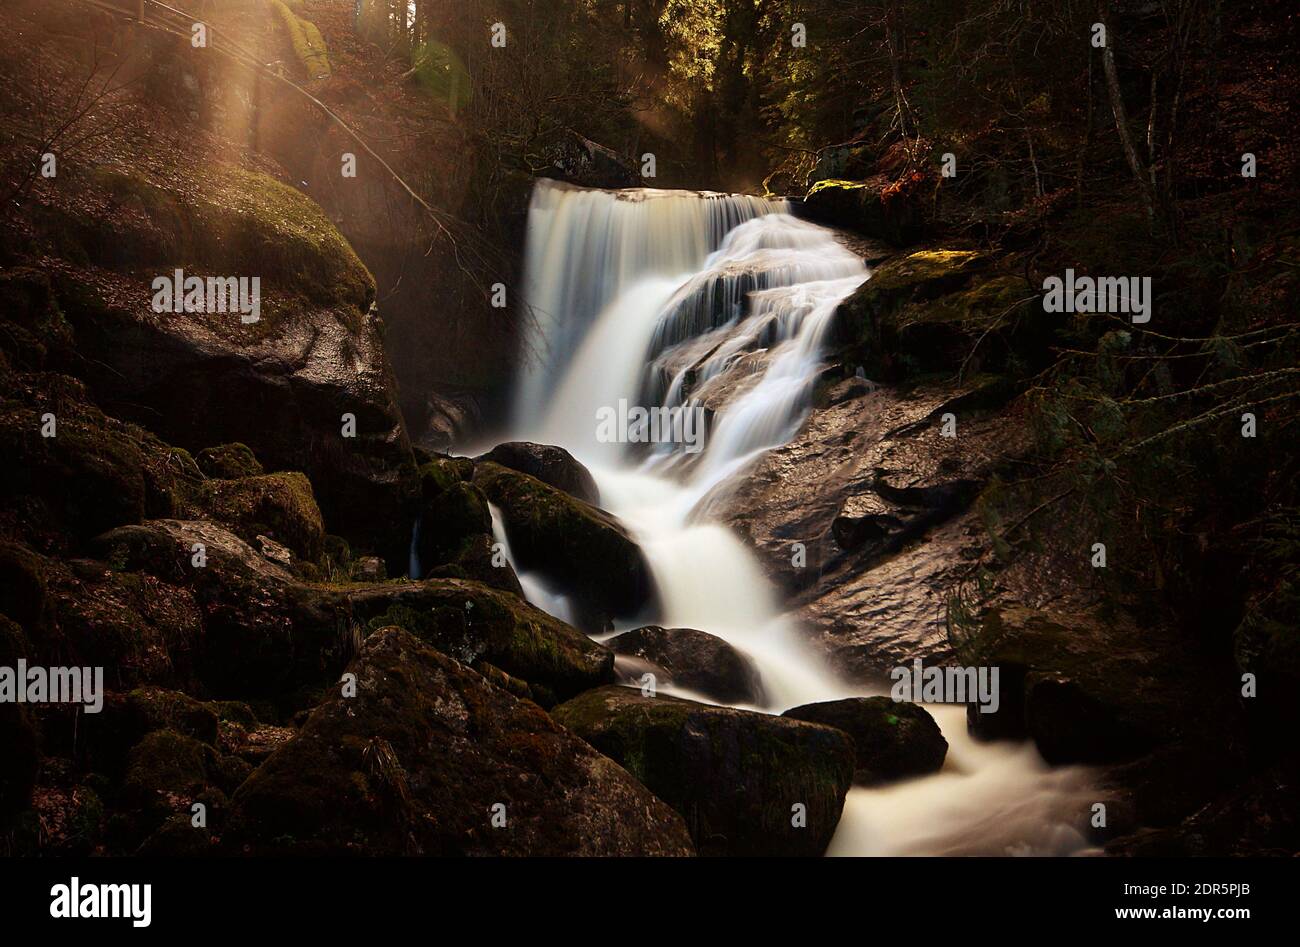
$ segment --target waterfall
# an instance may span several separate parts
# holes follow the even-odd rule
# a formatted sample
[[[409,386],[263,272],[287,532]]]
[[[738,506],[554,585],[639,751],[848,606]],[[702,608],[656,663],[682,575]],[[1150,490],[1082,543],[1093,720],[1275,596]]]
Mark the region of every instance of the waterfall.
[[[709,496],[737,480],[763,453],[790,440],[806,420],[836,307],[871,275],[831,231],[790,217],[785,202],[708,193],[585,190],[543,181],[534,188],[528,224],[525,283],[534,319],[527,342],[532,357],[519,382],[513,436],[564,446],[589,467],[600,488],[603,504],[623,521],[644,550],[659,589],[658,625],[696,628],[722,638],[754,660],[763,677],[768,705],[751,709],[775,713],[802,703],[884,692],[842,682],[809,646],[751,553],[727,527],[709,520]],[[1065,816],[1080,812],[1088,778],[1081,768],[1048,768],[1030,744],[976,743],[966,732],[963,708],[931,706],[951,748],[942,772],[881,788],[852,788],[829,854],[1070,853],[1086,847]],[[596,413],[622,400],[645,407],[704,411],[712,419],[702,453],[688,459],[671,444],[637,447],[598,439]],[[530,602],[567,618],[568,604],[532,576],[520,576]],[[493,510],[494,531],[505,540]]]

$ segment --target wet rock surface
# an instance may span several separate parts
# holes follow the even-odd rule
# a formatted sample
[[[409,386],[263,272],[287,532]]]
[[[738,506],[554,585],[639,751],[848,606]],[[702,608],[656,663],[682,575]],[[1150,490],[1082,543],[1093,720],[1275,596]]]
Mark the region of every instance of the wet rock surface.
[[[983,483],[1027,446],[1027,433],[1006,410],[998,380],[979,378],[965,384],[934,382],[903,391],[850,378],[828,386],[828,395],[790,443],[766,453],[735,490],[710,497],[709,508],[732,525],[758,553],[767,574],[789,595],[818,642],[844,672],[863,680],[875,679],[879,672],[919,657],[940,661],[952,655],[943,618],[947,597],[969,563],[987,549],[987,532],[970,506]],[[961,436],[943,437],[945,418],[950,413]]]
[[[684,688],[724,703],[762,703],[764,696],[761,678],[753,662],[722,639],[695,629],[646,626],[608,638],[604,645],[617,654],[641,658],[664,672],[659,683]]]
[[[498,445],[488,452],[476,458],[476,462],[493,462],[519,472],[525,473],[576,498],[594,506],[599,506],[600,500],[599,490],[591,473],[564,448],[529,442],[507,442]]]
[[[932,716],[921,706],[884,697],[847,699],[803,705],[786,711],[781,716],[830,726],[847,733],[853,740],[856,757],[854,784],[872,785],[938,771],[943,764],[949,746]]]
[[[488,461],[475,464],[474,483],[500,510],[513,554],[521,570],[536,570],[556,582],[565,592],[573,595],[589,613],[610,617],[634,615],[650,602],[655,590],[647,561],[634,540],[615,517],[533,477]],[[595,630],[604,622],[597,620]]]
[[[855,767],[852,740],[841,731],[815,724],[662,696],[644,697],[636,690],[620,686],[590,691],[552,710],[556,720],[617,762],[683,816],[700,855],[821,855],[832,838]],[[803,827],[797,827],[798,805],[807,819]]]

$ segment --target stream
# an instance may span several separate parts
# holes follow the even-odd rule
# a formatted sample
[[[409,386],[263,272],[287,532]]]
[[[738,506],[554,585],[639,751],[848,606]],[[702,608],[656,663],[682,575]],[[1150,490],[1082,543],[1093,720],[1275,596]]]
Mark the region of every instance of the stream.
[[[519,382],[510,438],[562,445],[589,468],[601,491],[601,505],[619,517],[643,548],[659,588],[658,612],[619,626],[620,631],[645,623],[700,629],[723,639],[752,658],[762,675],[767,703],[751,709],[775,714],[803,703],[889,693],[887,688],[843,682],[809,645],[750,550],[725,525],[710,518],[711,499],[743,475],[761,454],[790,440],[807,418],[816,377],[825,366],[825,342],[837,305],[871,275],[860,259],[825,229],[790,216],[786,203],[734,195],[654,190],[599,191],[540,181],[534,191],[528,219],[525,286],[534,317],[529,343],[534,356]],[[967,733],[964,706],[928,705],[950,746],[942,771],[880,787],[850,789],[829,855],[1066,855],[1092,852],[1080,830],[1092,799],[1088,769],[1047,766],[1030,743],[974,741]],[[622,400],[633,405],[710,409],[712,417],[702,451],[692,455],[669,443],[635,449],[597,439],[597,412]],[[572,620],[568,601],[536,575],[519,575],[529,601],[560,618]],[[702,701],[700,695],[663,686],[662,691]],[[493,510],[494,529],[505,542],[500,516]]]

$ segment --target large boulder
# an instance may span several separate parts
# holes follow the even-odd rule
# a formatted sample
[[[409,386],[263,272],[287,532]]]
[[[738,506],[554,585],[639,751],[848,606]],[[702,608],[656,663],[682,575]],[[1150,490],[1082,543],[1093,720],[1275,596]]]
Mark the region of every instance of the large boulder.
[[[489,461],[476,464],[474,482],[500,510],[513,555],[519,568],[544,574],[589,611],[608,616],[633,616],[648,604],[655,588],[649,566],[639,547],[615,517],[531,476]]]
[[[475,460],[496,463],[519,472],[525,473],[578,499],[595,506],[599,505],[600,499],[599,489],[589,470],[562,447],[526,442],[504,442]]]
[[[350,613],[358,623],[370,629],[399,624],[426,643],[476,669],[486,663],[530,685],[528,695],[545,706],[614,680],[614,654],[572,627],[510,593],[472,581],[449,579],[418,582],[390,583],[352,589],[345,593]]]
[[[117,573],[129,573],[128,578],[173,587],[192,597],[201,615],[201,648],[193,660],[195,678],[210,692],[223,695],[259,695],[283,697],[304,684],[323,680],[337,673],[354,652],[353,629],[345,609],[339,605],[337,593],[300,583],[291,572],[266,558],[228,530],[207,521],[157,520],[118,528],[95,538],[90,548]]]
[[[855,784],[872,785],[938,771],[942,766],[949,746],[932,716],[916,703],[894,701],[886,697],[845,699],[804,705],[787,710],[782,716],[830,726],[845,732],[852,738],[856,753]]]
[[[638,690],[616,686],[590,691],[554,709],[551,716],[630,771],[657,796],[682,814],[701,855],[822,855],[832,838],[854,770],[853,742],[841,731],[811,723],[662,696],[644,698]]]
[[[267,469],[303,470],[311,479],[330,529],[385,555],[392,567],[405,566],[406,530],[395,529],[413,485],[414,461],[396,402],[371,275],[320,208],[300,192],[264,174],[233,166],[205,164],[203,171],[183,165],[156,179],[124,166],[70,174],[64,200],[77,194],[96,211],[65,220],[63,242],[80,256],[76,269],[58,272],[55,283],[59,304],[74,332],[80,372],[109,412],[147,426],[171,443],[192,451],[235,441],[249,446]],[[152,281],[178,270],[260,279],[260,311],[256,322],[246,323],[239,312],[155,311]]]
[[[749,658],[721,639],[701,631],[687,628],[668,629],[651,625],[617,635],[604,643],[617,654],[635,657],[650,662],[665,673],[662,682],[687,689],[723,703],[760,703],[764,700],[761,679],[757,668]]]
[[[210,479],[198,488],[195,499],[196,506],[213,519],[225,526],[250,545],[256,545],[258,535],[264,535],[287,547],[302,560],[312,563],[320,558],[325,534],[324,525],[311,484],[303,474],[294,471],[227,479]]]
[[[691,844],[680,818],[622,769],[561,728],[532,703],[519,700],[403,630],[389,626],[369,636],[351,670],[358,677],[355,697],[333,694],[313,712],[298,735],[272,754],[235,794],[233,816],[224,840],[230,850],[256,853],[434,855],[690,855]]]

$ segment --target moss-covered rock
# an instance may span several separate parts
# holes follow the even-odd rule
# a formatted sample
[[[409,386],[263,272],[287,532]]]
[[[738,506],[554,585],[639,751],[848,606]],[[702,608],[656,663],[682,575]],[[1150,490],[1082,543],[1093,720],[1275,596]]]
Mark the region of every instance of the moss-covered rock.
[[[924,235],[929,225],[925,202],[927,179],[925,175],[915,174],[896,181],[886,175],[877,175],[861,180],[827,178],[816,181],[808,191],[798,210],[800,214],[818,222],[848,229],[901,246],[916,242]]]
[[[205,162],[153,179],[136,168],[108,167],[68,177],[68,188],[104,211],[77,223],[76,238],[98,278],[77,280],[61,272],[56,284],[59,305],[75,333],[81,372],[99,397],[127,418],[144,423],[172,444],[192,450],[236,442],[249,446],[268,469],[305,471],[333,528],[404,568],[410,538],[391,525],[404,519],[416,472],[384,350],[372,278],[349,245],[319,207],[299,191],[259,172]],[[171,276],[176,268],[196,277],[257,277],[260,281],[260,318],[247,324],[234,312],[154,312],[148,274]]]
[[[335,675],[353,654],[354,641],[347,611],[338,594],[301,583],[288,571],[265,558],[229,531],[206,521],[159,520],[122,528],[95,538],[92,549],[117,568],[175,588],[192,597],[201,611],[202,651],[194,662],[194,675],[210,692],[227,696],[273,696],[284,699],[304,683],[321,681]],[[202,565],[196,565],[196,556],[202,554]]]
[[[589,611],[610,616],[633,616],[649,603],[655,591],[648,563],[637,545],[617,518],[529,475],[489,462],[476,464],[474,482],[500,510],[516,563],[521,570],[535,570],[551,579]]]
[[[1043,314],[1038,293],[1027,284],[1023,276],[992,269],[992,259],[979,251],[959,249],[927,249],[889,258],[839,307],[839,335],[847,348],[846,357],[862,364],[873,379],[898,382],[921,374],[961,372],[967,377],[983,372],[1022,372],[1039,366],[1047,356],[1058,326]]]
[[[195,506],[215,520],[225,525],[248,544],[256,544],[258,535],[265,535],[286,546],[302,560],[312,564],[321,557],[325,532],[323,520],[310,483],[303,474],[293,471],[229,479],[214,479],[203,483],[196,492]]]
[[[108,528],[148,517],[172,515],[203,477],[188,452],[169,446],[143,429],[107,416],[90,403],[84,384],[65,375],[21,375],[13,397],[0,402],[0,449],[9,460],[0,472],[0,509],[8,511],[10,531],[43,550],[68,545],[69,540],[82,540]]]
[[[196,462],[206,476],[221,479],[235,479],[258,476],[265,471],[251,449],[242,443],[230,443],[202,449],[196,456]]]
[[[682,815],[701,855],[822,855],[833,836],[854,771],[853,743],[844,732],[816,724],[663,696],[645,697],[632,688],[608,687],[590,691],[554,709],[551,716],[625,768]]]
[[[721,639],[701,631],[685,628],[668,629],[651,625],[620,634],[604,642],[615,653],[648,661],[664,673],[659,683],[687,689],[719,702],[731,704],[741,703],[762,704],[764,693],[760,675],[752,660]]]
[[[846,733],[853,739],[856,755],[855,784],[871,785],[933,772],[941,768],[949,747],[932,715],[915,703],[896,702],[886,697],[854,698],[803,705],[786,711],[782,716],[833,727]]]
[[[231,851],[254,852],[458,855],[471,854],[567,855],[690,854],[691,846],[680,818],[620,768],[556,725],[535,704],[517,699],[400,628],[383,628],[370,635],[350,670],[358,676],[356,697],[333,694],[313,712],[299,734],[261,765],[234,796],[232,818],[222,841]]]
[[[400,626],[432,646],[471,667],[480,667],[484,662],[563,699],[613,680],[613,653],[587,638],[579,631],[512,594],[471,581],[448,579],[386,584],[348,591],[346,595],[356,621],[373,630],[390,624]]]
[[[476,460],[496,463],[519,472],[525,473],[578,499],[597,507],[600,501],[599,489],[589,470],[562,447],[526,442],[507,442],[498,445]]]

